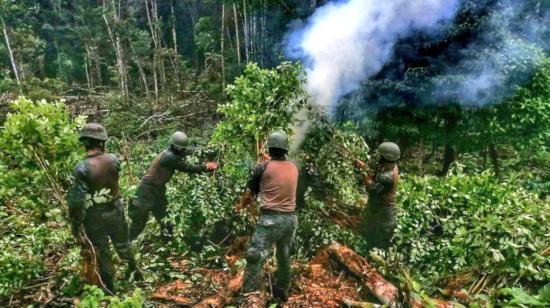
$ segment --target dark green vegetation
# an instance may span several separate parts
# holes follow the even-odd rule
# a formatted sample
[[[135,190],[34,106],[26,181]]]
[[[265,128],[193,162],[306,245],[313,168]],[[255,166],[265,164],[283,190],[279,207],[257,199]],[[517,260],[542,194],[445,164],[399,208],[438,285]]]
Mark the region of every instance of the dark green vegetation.
[[[115,307],[139,307],[157,284],[178,278],[194,281],[202,278],[181,275],[170,266],[168,258],[187,254],[192,266],[227,267],[224,257],[234,239],[251,234],[254,220],[249,214],[235,212],[234,205],[244,190],[250,168],[254,166],[267,134],[276,128],[291,132],[294,114],[307,104],[300,66],[279,61],[284,28],[292,19],[308,16],[322,1],[240,1],[0,1],[0,124],[0,305],[37,303],[43,286],[52,292],[58,304],[81,296],[83,307],[94,307],[103,299]],[[547,306],[550,301],[549,221],[550,157],[550,62],[546,50],[537,50],[538,58],[514,58],[502,72],[509,78],[519,68],[526,80],[515,80],[508,94],[485,106],[464,107],[459,99],[431,102],[425,98],[434,80],[455,80],[461,76],[445,73],[446,62],[409,61],[399,48],[394,61],[362,90],[370,94],[373,87],[390,93],[395,104],[366,113],[355,110],[350,102],[342,106],[337,122],[330,122],[312,107],[310,131],[294,158],[301,163],[307,189],[304,202],[300,206],[296,259],[307,260],[332,239],[345,243],[365,255],[362,241],[352,231],[365,200],[354,159],[369,159],[369,149],[384,139],[396,140],[405,152],[400,166],[404,174],[399,196],[399,227],[394,248],[383,256],[382,272],[418,297],[443,297],[450,283],[469,291],[475,306],[487,302],[517,306]],[[140,261],[146,273],[145,283],[119,282],[120,298],[107,298],[97,289],[84,287],[78,275],[79,249],[69,232],[64,197],[72,168],[83,153],[78,143],[77,129],[86,119],[103,122],[112,136],[107,148],[123,158],[121,185],[126,199],[130,199],[142,174],[156,154],[167,146],[169,134],[176,129],[187,130],[197,150],[191,160],[217,160],[222,167],[212,175],[178,175],[169,185],[170,216],[175,228],[175,240],[168,246],[160,245],[157,226],[152,220],[141,240]],[[465,1],[460,18],[437,43],[434,52],[425,41],[424,55],[446,51],[442,46],[468,42],[483,25],[483,1]],[[401,79],[389,73],[395,67],[405,70]],[[543,2],[529,1],[540,8]]]

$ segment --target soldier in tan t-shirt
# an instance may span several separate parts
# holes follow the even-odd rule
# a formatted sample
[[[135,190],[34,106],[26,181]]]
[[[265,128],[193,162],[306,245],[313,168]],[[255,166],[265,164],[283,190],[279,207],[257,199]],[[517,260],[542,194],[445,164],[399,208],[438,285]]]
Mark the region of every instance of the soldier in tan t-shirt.
[[[249,188],[255,194],[260,196],[260,209],[261,215],[250,245],[247,251],[247,264],[243,289],[243,297],[253,294],[257,291],[263,291],[264,285],[262,269],[267,257],[270,253],[272,246],[276,245],[276,255],[278,267],[273,288],[273,295],[275,299],[283,302],[287,300],[291,276],[290,251],[297,226],[297,218],[294,212],[296,207],[296,196],[299,172],[297,166],[285,158],[288,151],[288,137],[283,133],[272,133],[268,140],[269,155],[272,159],[256,166],[249,182]]]

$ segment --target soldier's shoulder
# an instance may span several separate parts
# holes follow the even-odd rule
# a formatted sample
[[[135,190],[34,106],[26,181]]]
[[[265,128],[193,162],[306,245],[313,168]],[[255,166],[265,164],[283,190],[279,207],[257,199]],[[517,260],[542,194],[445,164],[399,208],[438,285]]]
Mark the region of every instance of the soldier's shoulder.
[[[393,182],[394,178],[394,171],[392,170],[386,170],[384,171],[379,173],[378,176],[378,181],[383,182]]]
[[[297,170],[300,170],[300,167],[298,163],[294,160],[287,160],[290,164],[294,166]]]
[[[158,158],[160,162],[161,165],[167,165],[171,164],[175,161],[178,160],[178,156],[172,151],[170,149],[166,149],[159,153]]]
[[[116,155],[111,153],[107,153],[105,154],[104,155],[109,158],[108,159],[114,162],[118,163],[120,160],[120,158]]]
[[[87,158],[78,162],[75,166],[73,170],[74,175],[77,176],[84,176],[87,174],[89,166],[89,161]]]

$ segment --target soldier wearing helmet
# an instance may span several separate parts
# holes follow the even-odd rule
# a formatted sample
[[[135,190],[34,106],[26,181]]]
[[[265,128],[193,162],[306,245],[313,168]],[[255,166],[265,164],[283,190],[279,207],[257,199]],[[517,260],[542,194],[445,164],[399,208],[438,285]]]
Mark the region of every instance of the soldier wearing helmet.
[[[288,138],[286,134],[277,131],[269,136],[267,146],[271,160],[258,164],[255,168],[249,181],[249,189],[256,195],[260,195],[260,210],[261,214],[249,247],[247,251],[247,263],[243,287],[243,296],[256,293],[255,291],[263,291],[264,286],[262,272],[263,266],[272,247],[276,245],[277,270],[273,287],[273,296],[280,301],[286,301],[291,277],[290,252],[297,225],[297,218],[295,214],[297,189],[299,172],[297,166],[286,158],[289,147]]]
[[[191,173],[197,173],[209,171],[217,169],[217,163],[213,162],[207,162],[206,164],[192,165],[186,162],[186,158],[190,151],[186,148],[189,142],[187,136],[184,132],[178,131],[171,136],[169,148],[157,155],[142,179],[137,191],[137,196],[130,205],[129,210],[129,215],[132,221],[130,228],[130,240],[134,240],[144,229],[151,212],[161,227],[162,236],[166,240],[172,236],[172,226],[162,221],[166,215],[168,202],[166,196],[166,185],[172,177],[175,171],[179,171]]]
[[[68,192],[67,198],[73,233],[78,240],[86,245],[91,244],[98,263],[100,285],[107,291],[113,294],[113,284],[114,268],[109,251],[109,239],[113,244],[115,249],[120,258],[128,262],[130,271],[141,278],[128,237],[128,229],[124,215],[118,180],[120,168],[120,163],[116,156],[105,152],[104,145],[108,138],[105,128],[98,124],[86,124],[80,132],[80,139],[86,150],[86,158],[77,164],[74,170],[73,178],[73,184]]]
[[[360,226],[360,233],[366,238],[368,249],[376,247],[382,249],[389,248],[395,227],[395,198],[399,180],[399,170],[397,165],[397,161],[400,157],[400,150],[397,144],[390,142],[384,142],[377,148],[377,154],[379,157],[379,161],[372,175],[364,176],[364,182],[369,196],[367,205],[363,214],[363,220]]]

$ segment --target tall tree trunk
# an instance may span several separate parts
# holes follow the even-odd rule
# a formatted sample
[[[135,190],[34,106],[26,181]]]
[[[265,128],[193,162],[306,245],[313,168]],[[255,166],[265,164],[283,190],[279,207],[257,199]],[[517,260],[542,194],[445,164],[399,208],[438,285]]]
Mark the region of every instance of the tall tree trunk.
[[[91,82],[90,72],[89,69],[88,64],[88,60],[87,56],[84,56],[84,65],[86,77],[87,83],[88,94],[90,94],[92,89]]]
[[[151,0],[151,9],[150,6],[149,0],[144,0],[145,4],[147,18],[154,47],[153,54],[153,79],[155,96],[158,100],[159,96],[159,88],[158,71],[159,57],[158,52],[159,44],[157,36],[157,32],[153,23],[152,10],[152,5],[154,0]]]
[[[240,40],[239,25],[237,11],[237,7],[236,3],[233,3],[233,16],[235,25],[236,43],[236,47],[237,61],[240,66],[241,63],[241,59]]]
[[[125,101],[127,101],[129,97],[127,70],[124,57],[124,52],[122,43],[121,38],[118,32],[114,31],[111,25],[107,16],[107,12],[108,12],[106,4],[104,0],[103,5],[104,12],[103,13],[103,18],[106,25],[111,42],[112,42],[115,53],[117,65],[117,69],[119,76],[119,82],[122,93]],[[118,8],[115,4],[114,0],[111,1],[113,22],[116,26],[120,21],[121,12],[118,10],[121,9],[120,1],[118,4]]]
[[[456,151],[453,145],[449,143],[445,144],[443,160],[442,168],[439,173],[440,176],[445,176],[447,175],[451,165],[456,159]]]
[[[439,173],[440,176],[445,176],[447,175],[451,165],[456,159],[456,150],[453,144],[454,139],[455,139],[454,135],[458,124],[458,119],[454,112],[456,111],[451,111],[444,115],[445,123],[444,131],[445,129],[445,144],[443,162],[441,171]]]
[[[492,165],[493,165],[494,170],[496,178],[500,177],[500,169],[499,154],[497,149],[495,143],[491,142],[488,147]]]
[[[16,61],[14,57],[9,38],[7,27],[3,18],[0,15],[0,20],[2,24],[3,33],[10,59],[11,64],[16,81],[21,92],[21,82],[19,77],[19,73],[17,67]]]
[[[220,45],[221,51],[220,49],[221,57],[221,73],[222,87],[222,91],[224,102],[225,100],[225,48],[225,16],[225,3],[222,3],[221,21],[220,38]]]
[[[243,0],[243,10],[244,30],[245,50],[245,56],[246,62],[249,62],[250,58],[249,46],[250,38],[250,31],[248,21],[246,0]]]
[[[144,89],[147,95],[149,95],[149,90],[147,78],[144,70],[140,60],[134,48],[130,42],[130,48],[133,54],[134,61],[138,67],[138,72],[140,76],[140,80],[141,79],[144,86]]]
[[[172,27],[172,37],[174,49],[174,52],[177,56],[178,52],[177,33],[176,28],[176,20],[174,8],[174,4],[175,3],[171,2],[170,7],[171,11]]]
[[[424,147],[424,143],[423,139],[420,139],[419,143],[418,166],[420,176],[423,176],[423,157]]]

